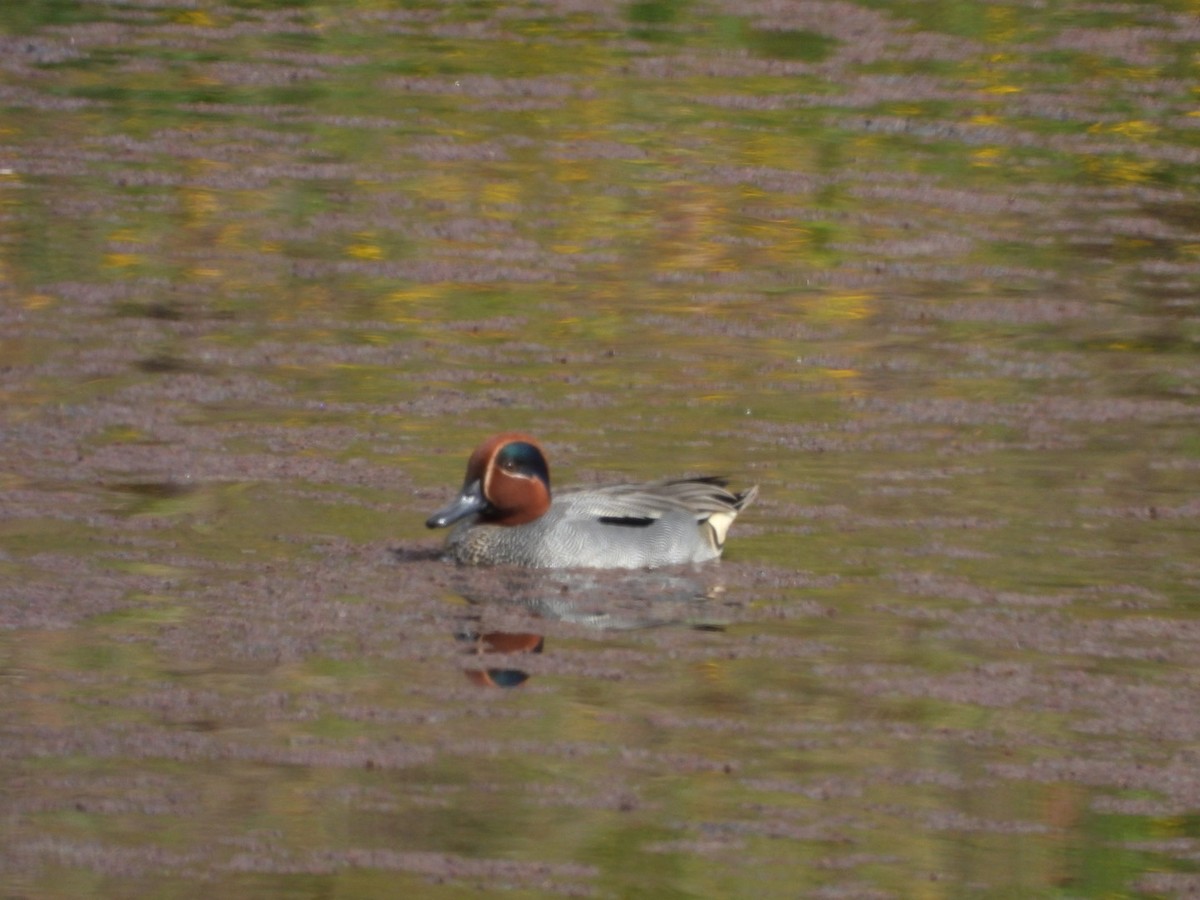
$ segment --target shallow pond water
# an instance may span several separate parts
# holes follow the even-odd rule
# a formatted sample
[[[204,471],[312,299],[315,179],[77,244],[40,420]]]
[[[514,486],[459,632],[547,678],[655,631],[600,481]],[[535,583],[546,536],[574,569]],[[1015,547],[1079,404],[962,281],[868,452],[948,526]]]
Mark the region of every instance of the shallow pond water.
[[[718,3],[234,4],[67,2],[0,9],[0,485],[0,875],[8,897],[477,895],[629,897],[1184,897],[1200,893],[1200,494],[1199,20],[1187,2],[1078,5],[872,2]],[[422,522],[457,489],[468,452],[488,433],[515,428],[545,441],[556,486],[716,472],[762,492],[733,528],[724,562],[694,571],[550,576],[449,567]]]

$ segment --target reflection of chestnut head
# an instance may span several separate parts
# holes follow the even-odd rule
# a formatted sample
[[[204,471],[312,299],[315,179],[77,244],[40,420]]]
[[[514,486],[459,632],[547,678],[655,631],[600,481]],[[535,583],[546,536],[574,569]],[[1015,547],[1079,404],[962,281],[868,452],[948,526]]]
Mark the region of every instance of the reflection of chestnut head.
[[[541,653],[544,646],[544,636],[536,634],[523,633],[490,632],[479,636],[479,643],[484,652],[505,654],[518,653]]]
[[[468,632],[457,635],[460,641],[470,642],[471,646],[467,651],[473,655],[500,654],[541,653],[544,646],[544,636],[537,634],[496,632],[480,633]],[[491,668],[487,669],[466,669],[467,679],[478,686],[508,688],[516,687],[528,680],[529,675],[518,669]]]

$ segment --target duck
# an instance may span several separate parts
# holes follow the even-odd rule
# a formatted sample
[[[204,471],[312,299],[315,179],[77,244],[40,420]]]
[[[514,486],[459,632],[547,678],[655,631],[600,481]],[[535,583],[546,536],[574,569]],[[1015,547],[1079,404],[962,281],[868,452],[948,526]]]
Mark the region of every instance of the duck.
[[[541,445],[526,433],[506,432],[488,438],[470,454],[460,495],[425,521],[429,529],[454,526],[446,540],[444,558],[466,565],[507,565],[538,568],[640,569],[703,562],[720,558],[729,529],[739,514],[757,497],[758,485],[737,493],[727,490],[727,479],[711,476],[672,478],[638,484],[618,484],[565,491],[552,496],[549,467]]]

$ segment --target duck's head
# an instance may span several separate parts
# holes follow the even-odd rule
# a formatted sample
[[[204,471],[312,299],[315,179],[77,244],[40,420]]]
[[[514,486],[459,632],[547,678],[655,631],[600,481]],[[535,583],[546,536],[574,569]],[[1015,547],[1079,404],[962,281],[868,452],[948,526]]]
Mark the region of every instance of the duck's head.
[[[444,527],[476,513],[488,524],[519,525],[536,520],[549,509],[551,499],[549,471],[542,449],[532,437],[517,433],[504,433],[489,438],[476,449],[469,459],[460,497],[431,516],[425,524],[430,528]]]

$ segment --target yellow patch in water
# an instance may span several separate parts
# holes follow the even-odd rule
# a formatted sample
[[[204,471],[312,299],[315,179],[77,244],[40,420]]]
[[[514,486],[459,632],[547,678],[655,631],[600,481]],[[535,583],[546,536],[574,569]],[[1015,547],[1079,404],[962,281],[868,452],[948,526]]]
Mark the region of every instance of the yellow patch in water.
[[[382,249],[376,244],[357,244],[347,247],[347,254],[358,259],[364,259],[375,260],[382,259],[383,255]]]
[[[484,185],[481,191],[481,199],[484,204],[505,205],[517,204],[520,199],[520,191],[517,182],[503,181],[505,182],[491,182]]]
[[[397,303],[408,303],[432,300],[440,298],[443,293],[441,286],[431,285],[417,285],[410,287],[396,290],[387,295],[385,299],[390,302]]]
[[[190,25],[196,27],[203,27],[210,28],[216,26],[216,21],[206,12],[202,10],[189,10],[178,13],[175,17],[175,21],[180,24]]]
[[[971,159],[972,165],[979,167],[986,167],[995,166],[1000,158],[1003,154],[1003,148],[991,147],[987,147],[978,149],[971,154]]]
[[[212,191],[199,189],[186,189],[181,193],[183,205],[189,214],[196,216],[207,216],[217,211],[218,205],[216,197]]]
[[[1091,175],[1105,180],[1129,183],[1141,183],[1150,180],[1157,172],[1159,167],[1156,162],[1139,160],[1104,157],[1088,157],[1083,160],[1084,169]]]
[[[872,305],[875,299],[874,295],[866,292],[835,292],[821,296],[814,301],[811,310],[813,317],[826,321],[839,320],[856,320],[866,318],[872,311]]]
[[[1155,124],[1140,120],[1131,120],[1126,122],[1114,123],[1098,123],[1087,128],[1089,133],[1097,134],[1101,133],[1116,134],[1136,140],[1147,138],[1159,132],[1160,128]]]
[[[133,561],[121,561],[114,564],[114,568],[126,572],[160,578],[179,578],[189,574],[189,570],[167,564]]]

